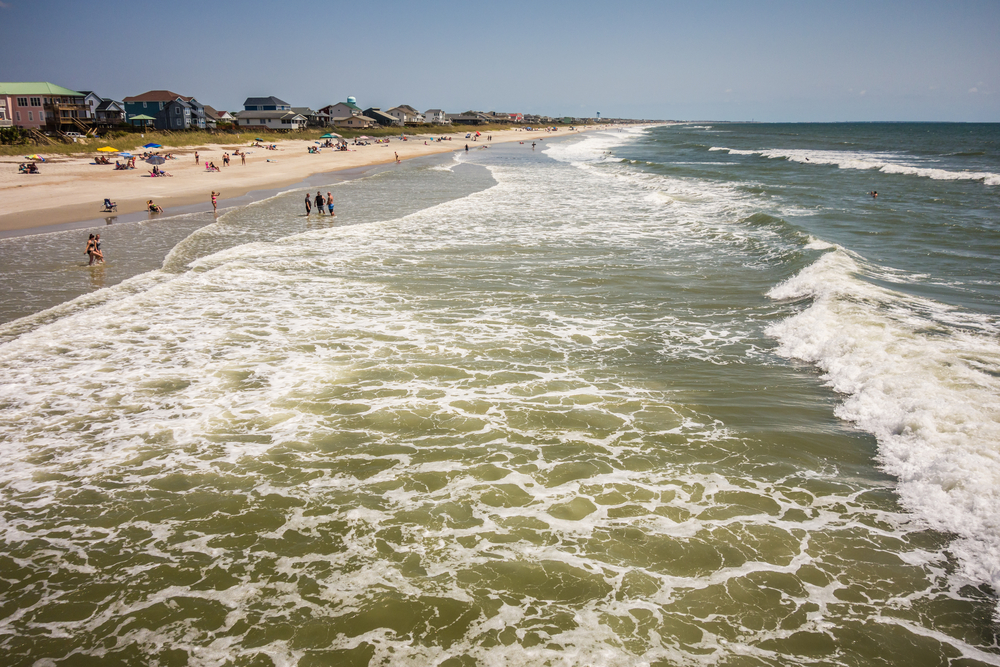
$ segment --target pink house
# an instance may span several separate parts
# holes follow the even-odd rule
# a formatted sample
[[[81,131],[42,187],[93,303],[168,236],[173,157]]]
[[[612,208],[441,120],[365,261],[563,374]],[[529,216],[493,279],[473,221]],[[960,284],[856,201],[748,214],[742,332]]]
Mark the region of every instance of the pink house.
[[[85,96],[81,93],[46,82],[0,82],[0,127],[10,126],[28,129],[40,129],[46,126],[59,127],[66,125],[74,125],[74,119],[88,119],[88,109],[85,104]]]

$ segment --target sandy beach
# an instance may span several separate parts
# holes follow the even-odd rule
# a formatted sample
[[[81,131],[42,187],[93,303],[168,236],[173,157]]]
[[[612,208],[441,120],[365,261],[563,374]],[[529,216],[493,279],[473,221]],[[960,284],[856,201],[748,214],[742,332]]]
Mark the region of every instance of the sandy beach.
[[[0,158],[0,231],[25,230],[100,217],[105,197],[117,203],[119,214],[144,211],[148,199],[167,209],[210,201],[212,190],[222,193],[218,204],[224,208],[227,199],[241,196],[250,191],[280,187],[296,183],[315,174],[393,162],[397,152],[401,160],[464,149],[466,142],[473,149],[491,143],[522,141],[528,143],[585,131],[583,127],[549,132],[541,131],[527,132],[520,128],[489,133],[493,141],[486,141],[486,133],[475,143],[465,138],[465,133],[438,135],[451,137],[450,141],[435,141],[423,135],[390,138],[389,143],[349,146],[349,152],[323,148],[317,155],[306,151],[316,143],[309,140],[291,140],[278,143],[276,151],[252,146],[249,133],[230,142],[193,147],[176,148],[166,145],[154,152],[175,156],[161,167],[170,177],[149,177],[152,166],[137,158],[135,170],[115,170],[113,165],[99,165],[94,163],[95,152],[83,155],[47,157],[43,149],[38,152],[48,161],[39,164],[40,173],[35,175],[18,174],[18,165],[25,160],[15,157]],[[246,164],[232,154],[235,149],[246,151]],[[223,167],[223,155],[226,151],[232,156],[230,167]],[[221,169],[216,172],[206,170],[205,161],[212,162]],[[196,164],[194,157],[196,150],[200,157]],[[26,147],[26,154],[36,152]]]

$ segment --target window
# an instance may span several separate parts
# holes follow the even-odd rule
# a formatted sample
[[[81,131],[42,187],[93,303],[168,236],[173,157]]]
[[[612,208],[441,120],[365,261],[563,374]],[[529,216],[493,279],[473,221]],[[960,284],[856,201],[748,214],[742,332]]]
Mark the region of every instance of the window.
[[[143,109],[146,109],[147,107],[147,103],[145,102],[142,103]]]
[[[28,98],[24,97],[19,97],[18,99],[17,97],[17,102],[18,106],[25,107],[29,106],[28,105]]]
[[[18,110],[15,114],[17,122],[20,122],[21,120],[20,112]]]
[[[33,121],[33,114],[30,110],[28,113],[28,119],[29,121]]]
[[[175,107],[175,115],[179,115],[181,112],[180,108],[179,107]]]
[[[41,99],[37,97],[34,97],[30,98],[30,106],[34,106],[36,107],[41,106]]]

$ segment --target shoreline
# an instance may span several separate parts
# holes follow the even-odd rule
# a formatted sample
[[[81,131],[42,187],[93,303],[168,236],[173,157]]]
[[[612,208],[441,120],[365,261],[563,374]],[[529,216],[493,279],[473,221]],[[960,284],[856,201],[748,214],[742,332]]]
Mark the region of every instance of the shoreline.
[[[136,158],[136,169],[122,172],[110,166],[93,164],[93,154],[84,156],[57,156],[40,165],[41,175],[17,174],[18,159],[0,159],[0,237],[19,236],[73,228],[110,218],[114,214],[102,215],[101,204],[105,196],[118,204],[117,216],[146,216],[145,203],[149,198],[166,209],[163,219],[182,207],[186,212],[211,209],[210,192],[221,191],[219,205],[225,209],[253,192],[275,190],[300,183],[312,176],[392,164],[398,152],[400,161],[430,155],[460,151],[468,143],[471,150],[482,145],[561,138],[595,129],[589,126],[570,130],[528,132],[520,128],[489,133],[493,139],[487,142],[485,133],[478,141],[457,136],[448,141],[433,141],[429,135],[408,135],[406,142],[394,136],[388,144],[353,146],[347,152],[324,149],[318,154],[310,154],[305,150],[315,144],[311,140],[292,140],[280,143],[275,151],[245,146],[245,142],[228,142],[196,147],[175,148],[165,145],[156,151],[161,154],[172,153],[177,157],[161,166],[173,176],[153,179],[147,175],[152,166]],[[222,154],[237,148],[247,149],[247,164],[242,165],[239,157],[233,156],[230,167],[222,167]],[[203,165],[206,160],[221,167],[220,172],[207,172]],[[198,163],[193,162],[196,150],[200,154]]]

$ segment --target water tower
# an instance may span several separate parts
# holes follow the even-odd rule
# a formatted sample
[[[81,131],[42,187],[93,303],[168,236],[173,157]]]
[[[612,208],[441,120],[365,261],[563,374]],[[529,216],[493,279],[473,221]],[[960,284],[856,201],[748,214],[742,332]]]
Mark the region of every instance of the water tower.
[[[356,105],[356,98],[353,96],[348,96],[347,99],[347,103],[352,105]]]

